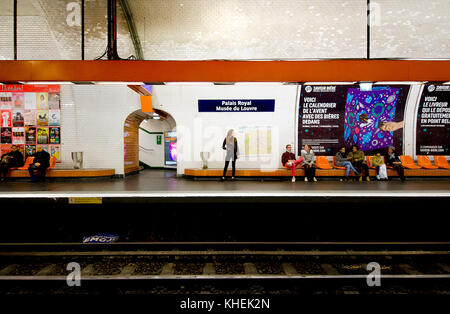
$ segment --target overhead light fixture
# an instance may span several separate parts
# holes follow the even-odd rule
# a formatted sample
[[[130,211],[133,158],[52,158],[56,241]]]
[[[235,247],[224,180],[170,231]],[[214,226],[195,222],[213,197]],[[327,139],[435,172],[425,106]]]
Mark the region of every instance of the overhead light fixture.
[[[450,82],[444,82],[443,85],[450,85]]]
[[[374,85],[418,85],[426,83],[427,82],[421,81],[381,81],[379,82],[375,82]]]
[[[105,81],[100,81],[102,82],[95,82],[95,84],[100,85],[144,85],[144,83],[142,82],[133,82],[113,81],[109,82]]]
[[[212,86],[215,84],[211,82],[165,82],[165,85],[180,86]]]
[[[69,81],[37,81],[35,82],[20,82],[27,85],[71,85],[75,84]]]
[[[306,82],[302,85],[352,85],[356,83],[357,82]]]
[[[237,82],[233,85],[240,86],[264,86],[277,85],[281,85],[285,84],[282,82]]]
[[[361,82],[359,84],[361,92],[362,91],[372,91],[373,82]]]
[[[158,116],[154,116],[153,119],[159,120],[161,118]]]

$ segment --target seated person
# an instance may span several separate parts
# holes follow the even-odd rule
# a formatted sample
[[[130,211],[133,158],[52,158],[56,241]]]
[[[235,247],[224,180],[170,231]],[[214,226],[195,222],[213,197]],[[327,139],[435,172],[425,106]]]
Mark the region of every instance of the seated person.
[[[356,145],[352,145],[352,150],[353,151],[348,154],[349,161],[350,160],[354,167],[359,173],[360,174],[359,181],[362,181],[362,170],[363,168],[366,176],[366,181],[370,181],[369,174],[369,170],[368,166],[365,162],[365,157],[363,152],[359,151],[359,147]]]
[[[11,152],[3,154],[1,157],[0,166],[0,180],[1,182],[5,181],[7,176],[10,169],[10,168],[21,167],[23,166],[24,162],[24,158],[22,153],[21,153],[16,145],[12,145],[11,150]]]
[[[352,170],[354,174],[358,176],[359,174],[353,166],[351,162],[349,160],[346,151],[345,147],[341,147],[339,151],[336,153],[335,158],[335,162],[336,166],[341,167],[345,167],[346,169],[344,181],[348,181],[350,170]]]
[[[387,175],[386,166],[379,152],[377,154],[372,157],[372,161],[371,162],[372,166],[376,168],[376,176],[377,180],[380,180],[380,170],[381,172],[381,177],[383,177],[383,179],[387,179]]]
[[[32,178],[36,172],[38,172],[40,177],[40,181],[45,181],[46,171],[49,166],[50,156],[50,154],[44,150],[42,145],[39,145],[36,153],[30,157],[34,157],[33,163],[29,166],[28,170]]]
[[[312,180],[317,183],[317,179],[315,177],[315,168],[314,153],[312,149],[311,149],[309,145],[305,144],[303,150],[301,151],[301,155],[303,159],[302,166],[305,170],[305,181]]]
[[[296,161],[295,155],[292,151],[292,147],[289,143],[287,146],[286,144],[286,152],[282,154],[281,160],[283,167],[287,168],[288,169],[292,169],[292,182],[295,182],[295,170],[298,164],[299,164],[303,161],[303,157],[299,157]]]
[[[402,182],[405,182],[404,169],[398,156],[397,157],[394,153],[395,149],[392,145],[388,148],[388,152],[385,156],[385,159],[387,166],[392,167],[397,171],[400,177]]]

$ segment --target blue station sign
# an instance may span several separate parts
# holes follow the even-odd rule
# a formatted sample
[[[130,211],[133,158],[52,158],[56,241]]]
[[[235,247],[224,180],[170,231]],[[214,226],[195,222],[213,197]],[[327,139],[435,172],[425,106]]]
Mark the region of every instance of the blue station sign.
[[[210,99],[206,100],[198,100],[198,111],[201,112],[274,112],[275,103],[275,99],[255,99],[249,100],[247,99],[228,100],[213,100]]]

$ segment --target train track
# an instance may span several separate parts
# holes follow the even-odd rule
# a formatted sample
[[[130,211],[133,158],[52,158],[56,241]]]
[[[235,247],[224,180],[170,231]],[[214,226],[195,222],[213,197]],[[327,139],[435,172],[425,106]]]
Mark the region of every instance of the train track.
[[[117,243],[106,245],[69,243],[61,244],[14,244],[0,244],[0,292],[30,290],[34,283],[40,283],[36,287],[52,289],[63,289],[64,293],[71,293],[66,281],[74,269],[66,267],[71,263],[78,263],[82,286],[98,289],[111,289],[114,285],[117,289],[144,290],[150,293],[161,293],[157,286],[172,287],[172,291],[206,285],[211,292],[228,290],[232,287],[247,291],[261,293],[286,289],[290,291],[300,289],[342,289],[348,293],[361,293],[375,291],[368,289],[367,279],[374,269],[366,267],[371,263],[377,263],[384,289],[396,289],[402,291],[413,289],[434,290],[450,294],[450,244],[443,242],[352,243],[312,242],[282,243],[215,243],[175,242],[171,243]]]

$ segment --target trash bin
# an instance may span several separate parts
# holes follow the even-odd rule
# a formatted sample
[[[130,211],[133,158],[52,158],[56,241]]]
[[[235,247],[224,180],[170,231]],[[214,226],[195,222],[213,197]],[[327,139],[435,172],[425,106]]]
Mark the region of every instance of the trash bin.
[[[83,167],[83,152],[72,152],[72,157],[74,168],[75,169],[82,169]]]

